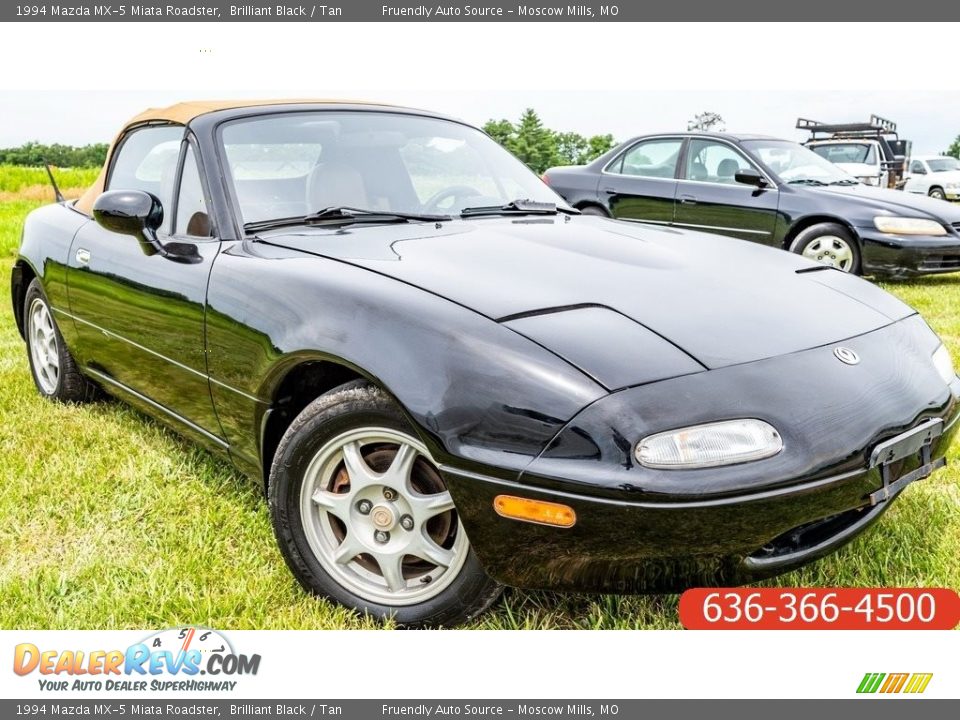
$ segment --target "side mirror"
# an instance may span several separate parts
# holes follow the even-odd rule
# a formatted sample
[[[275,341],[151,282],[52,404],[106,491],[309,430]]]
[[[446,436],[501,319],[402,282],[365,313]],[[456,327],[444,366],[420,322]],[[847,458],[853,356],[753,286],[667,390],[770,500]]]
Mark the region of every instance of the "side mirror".
[[[742,168],[737,171],[734,176],[735,181],[742,184],[751,185],[760,188],[768,187],[769,182],[758,171],[752,168]]]
[[[112,232],[137,237],[145,254],[152,255],[162,252],[163,248],[157,237],[156,232],[163,220],[163,208],[158,198],[148,192],[136,190],[116,190],[105,192],[96,199],[93,208],[94,219],[103,227]]]

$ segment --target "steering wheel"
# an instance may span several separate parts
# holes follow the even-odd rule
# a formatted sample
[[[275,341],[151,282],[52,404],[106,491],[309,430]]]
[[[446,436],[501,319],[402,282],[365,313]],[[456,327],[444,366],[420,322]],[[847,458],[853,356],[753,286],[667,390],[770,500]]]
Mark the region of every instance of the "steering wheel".
[[[442,212],[439,206],[445,201],[452,198],[455,202],[461,200],[465,200],[471,197],[476,197],[482,194],[474,188],[464,185],[455,185],[441,190],[436,193],[427,200],[423,205],[424,211],[430,214],[439,214]]]

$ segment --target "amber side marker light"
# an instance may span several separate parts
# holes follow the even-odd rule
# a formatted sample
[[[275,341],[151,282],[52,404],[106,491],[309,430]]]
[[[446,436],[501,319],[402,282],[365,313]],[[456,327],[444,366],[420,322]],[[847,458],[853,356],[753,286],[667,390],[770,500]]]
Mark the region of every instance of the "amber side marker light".
[[[572,527],[576,521],[576,513],[571,507],[561,504],[506,495],[497,495],[494,500],[494,508],[500,516],[517,520],[539,524],[560,527]]]

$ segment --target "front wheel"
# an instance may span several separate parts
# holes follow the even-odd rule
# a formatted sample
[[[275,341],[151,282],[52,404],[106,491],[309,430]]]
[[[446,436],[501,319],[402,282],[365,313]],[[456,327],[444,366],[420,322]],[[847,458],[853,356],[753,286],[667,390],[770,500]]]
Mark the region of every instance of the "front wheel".
[[[844,272],[856,274],[860,272],[860,254],[857,242],[846,227],[837,223],[819,223],[801,231],[790,245],[790,250],[812,260],[831,266]]]
[[[929,191],[929,197],[936,199],[943,200],[947,199],[945,193],[943,189],[939,187],[932,187]]]
[[[271,469],[269,499],[274,530],[288,566],[304,588],[358,611],[409,626],[444,626],[458,624],[478,615],[496,599],[501,588],[485,574],[469,543],[452,498],[430,453],[412,431],[399,409],[382,390],[359,380],[340,387],[316,399],[293,422],[280,443]]]

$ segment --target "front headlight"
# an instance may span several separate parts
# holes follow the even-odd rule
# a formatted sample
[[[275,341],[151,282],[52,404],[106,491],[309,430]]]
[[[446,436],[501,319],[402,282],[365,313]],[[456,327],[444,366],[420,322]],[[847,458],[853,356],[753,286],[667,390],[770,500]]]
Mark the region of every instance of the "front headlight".
[[[893,216],[876,216],[874,220],[875,227],[882,232],[891,234],[904,235],[945,236],[948,232],[941,224],[933,220]]]
[[[933,354],[932,359],[934,365],[941,378],[949,385],[953,383],[956,378],[956,375],[951,356],[945,345],[941,344]]]
[[[636,460],[645,467],[663,469],[690,469],[712,467],[742,463],[770,457],[780,452],[784,446],[779,432],[766,422],[755,419],[741,419],[711,423],[664,432],[649,436],[638,443],[635,452]]]
[[[960,188],[960,182],[947,182],[946,184],[945,182],[945,187],[949,189],[953,189]]]

